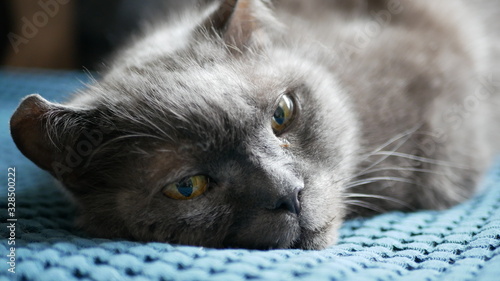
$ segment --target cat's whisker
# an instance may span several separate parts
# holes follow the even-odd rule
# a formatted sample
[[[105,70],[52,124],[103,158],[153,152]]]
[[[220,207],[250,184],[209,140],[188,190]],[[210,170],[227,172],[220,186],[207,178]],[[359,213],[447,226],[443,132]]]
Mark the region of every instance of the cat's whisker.
[[[378,213],[384,213],[387,211],[382,208],[374,204],[371,204],[371,203],[359,200],[346,200],[345,202],[347,206],[355,206],[364,208]]]
[[[459,169],[469,170],[472,168],[467,166],[457,165],[450,162],[433,159],[414,155],[393,151],[380,151],[375,153],[375,155],[384,155],[388,157],[394,156],[395,157],[405,158],[411,160],[427,163],[435,165],[442,166]]]
[[[384,171],[390,171],[409,172],[417,172],[433,174],[441,175],[442,173],[432,170],[406,167],[385,167],[381,168],[378,168],[369,170],[365,172],[356,174],[351,178],[357,178],[357,177],[373,173]]]
[[[399,141],[393,151],[396,151],[407,142],[410,138],[422,125],[423,124],[418,124],[418,125],[402,133],[397,135],[389,140],[385,143],[380,146],[373,151],[368,154],[362,161],[363,162],[370,158],[371,157],[377,155],[377,153],[381,151],[388,146],[398,141]],[[359,172],[362,173],[371,169],[387,159],[390,156],[384,156],[367,167],[361,171]]]
[[[396,198],[386,196],[370,194],[354,193],[348,193],[344,195],[344,198],[370,198],[383,200],[393,202],[407,208],[414,211],[414,207],[411,206],[407,203],[403,201]]]
[[[355,187],[372,183],[382,181],[390,181],[406,183],[414,185],[416,184],[415,182],[404,178],[396,177],[373,177],[371,178],[363,179],[351,182],[351,183],[345,186],[345,189],[349,189]]]

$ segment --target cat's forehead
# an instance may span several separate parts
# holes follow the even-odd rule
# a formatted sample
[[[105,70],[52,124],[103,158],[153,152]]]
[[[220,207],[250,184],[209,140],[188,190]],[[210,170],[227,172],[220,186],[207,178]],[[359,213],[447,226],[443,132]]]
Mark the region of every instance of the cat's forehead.
[[[242,76],[242,71],[229,67],[216,65],[207,67],[196,66],[180,71],[159,71],[155,69],[146,69],[142,71],[130,71],[119,76],[111,76],[104,80],[99,91],[104,91],[106,94],[101,106],[112,108],[112,118],[123,124],[136,124],[138,128],[146,123],[150,125],[152,131],[159,131],[153,127],[159,128],[171,136],[175,136],[174,141],[183,140],[189,140],[198,141],[205,138],[229,138],[234,139],[236,135],[243,135],[252,129],[269,123],[275,108],[278,97],[285,91],[285,87],[265,73],[254,72],[249,71]]]
[[[285,82],[280,83],[276,78],[271,76],[267,69],[258,69],[241,64],[221,64],[204,65],[194,64],[183,69],[167,70],[158,65],[150,68],[144,67],[139,71],[135,66],[124,73],[115,74],[106,85],[113,87],[115,92],[119,92],[121,98],[144,102],[162,102],[166,106],[171,105],[182,106],[195,106],[201,109],[208,110],[215,104],[224,109],[237,108],[239,112],[250,114],[257,108],[266,109],[274,103],[281,94],[285,91],[287,86]]]

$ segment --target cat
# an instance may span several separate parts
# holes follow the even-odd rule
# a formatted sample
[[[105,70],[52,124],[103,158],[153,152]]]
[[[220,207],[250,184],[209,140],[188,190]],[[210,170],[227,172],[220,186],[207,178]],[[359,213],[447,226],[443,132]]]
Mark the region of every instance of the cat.
[[[496,32],[498,4],[488,1],[330,0],[299,1],[225,0],[192,8],[179,16],[151,25],[114,56],[108,70],[100,78],[62,104],[50,102],[36,94],[25,97],[11,119],[11,134],[17,146],[26,157],[61,181],[79,208],[78,225],[93,236],[165,242],[219,248],[275,249],[280,248],[321,249],[335,244],[339,227],[346,218],[394,210],[443,209],[463,201],[474,194],[480,176],[496,151],[494,114],[497,103],[498,75],[494,70],[499,57]]]

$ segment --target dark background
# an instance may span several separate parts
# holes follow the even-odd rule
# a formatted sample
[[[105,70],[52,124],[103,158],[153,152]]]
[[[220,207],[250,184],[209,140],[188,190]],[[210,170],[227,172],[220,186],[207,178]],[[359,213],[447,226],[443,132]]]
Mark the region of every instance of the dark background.
[[[186,8],[195,4],[198,0],[6,0],[1,0],[0,5],[0,61],[2,66],[63,69],[98,69],[102,67],[111,53],[124,44],[131,35],[138,32],[143,23],[152,21],[161,20],[181,11]],[[20,43],[11,36],[19,36],[27,40]],[[36,33],[25,26],[33,23]]]

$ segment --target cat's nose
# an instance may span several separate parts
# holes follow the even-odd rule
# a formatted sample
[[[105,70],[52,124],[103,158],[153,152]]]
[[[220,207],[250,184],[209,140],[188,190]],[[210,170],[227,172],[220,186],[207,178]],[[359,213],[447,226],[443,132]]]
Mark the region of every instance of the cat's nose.
[[[296,189],[296,190],[287,195],[286,195],[282,197],[277,200],[274,206],[274,210],[285,210],[295,214],[299,216],[301,209],[299,198],[299,194],[301,190],[302,189]]]

